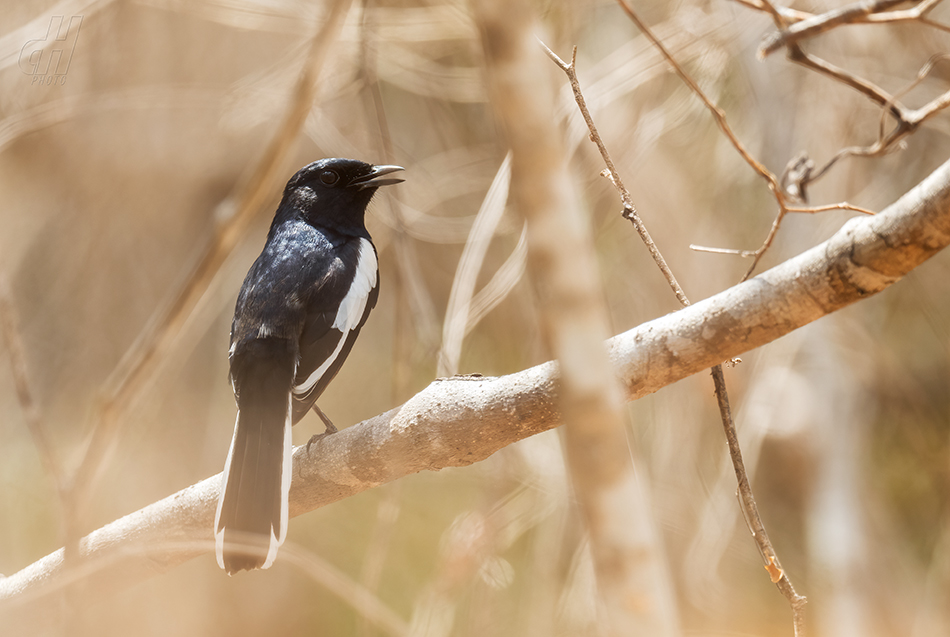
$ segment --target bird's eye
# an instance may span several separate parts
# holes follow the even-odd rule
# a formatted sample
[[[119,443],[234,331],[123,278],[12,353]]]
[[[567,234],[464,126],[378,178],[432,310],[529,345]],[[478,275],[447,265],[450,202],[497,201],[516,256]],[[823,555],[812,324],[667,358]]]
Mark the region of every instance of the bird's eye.
[[[335,184],[339,181],[339,175],[335,171],[329,170],[325,170],[319,174],[319,179],[324,185],[331,186]]]

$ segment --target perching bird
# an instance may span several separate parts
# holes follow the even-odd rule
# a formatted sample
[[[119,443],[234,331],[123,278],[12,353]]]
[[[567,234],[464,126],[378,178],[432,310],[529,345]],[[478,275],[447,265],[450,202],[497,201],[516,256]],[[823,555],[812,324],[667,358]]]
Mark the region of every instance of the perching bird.
[[[377,254],[364,224],[365,210],[378,187],[399,183],[402,179],[386,177],[402,167],[370,164],[348,159],[322,159],[300,169],[287,184],[260,256],[249,270],[239,294],[231,329],[230,377],[238,408],[233,438],[225,466],[214,526],[217,563],[230,574],[244,569],[269,568],[285,538],[288,524],[288,497],[291,480],[291,428],[312,408],[321,416],[330,432],[336,430],[315,404],[344,361],[378,296]]]

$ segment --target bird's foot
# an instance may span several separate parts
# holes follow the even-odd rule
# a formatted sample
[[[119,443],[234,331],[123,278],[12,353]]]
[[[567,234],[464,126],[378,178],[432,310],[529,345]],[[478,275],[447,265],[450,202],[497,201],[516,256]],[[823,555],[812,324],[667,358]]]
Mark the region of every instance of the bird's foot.
[[[315,403],[312,408],[322,420],[325,426],[325,430],[323,433],[317,434],[311,437],[307,444],[307,453],[309,454],[311,445],[315,442],[329,435],[337,433],[338,429],[320,408]]]

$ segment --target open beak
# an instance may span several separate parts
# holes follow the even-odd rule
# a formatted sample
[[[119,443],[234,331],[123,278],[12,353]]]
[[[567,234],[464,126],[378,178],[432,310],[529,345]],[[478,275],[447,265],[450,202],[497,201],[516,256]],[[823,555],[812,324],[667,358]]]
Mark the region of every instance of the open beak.
[[[370,188],[398,184],[405,180],[398,178],[384,178],[385,176],[404,169],[403,167],[392,165],[378,165],[373,167],[371,172],[354,180],[350,185],[359,189]]]

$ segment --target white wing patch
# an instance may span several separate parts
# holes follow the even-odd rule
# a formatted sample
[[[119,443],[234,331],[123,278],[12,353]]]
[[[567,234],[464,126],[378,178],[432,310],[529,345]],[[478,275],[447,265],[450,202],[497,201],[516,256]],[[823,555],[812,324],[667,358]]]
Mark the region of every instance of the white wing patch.
[[[341,337],[331,355],[305,380],[294,387],[293,393],[297,395],[306,394],[316,385],[339,355],[351,331],[357,328],[364,313],[371,291],[376,287],[378,266],[375,250],[368,240],[360,237],[359,257],[354,279],[346,295],[341,303],[334,321],[331,327],[341,332]]]
[[[363,315],[370,293],[377,283],[378,264],[374,248],[366,239],[360,238],[359,258],[354,280],[338,311],[336,318],[332,326],[345,334],[357,327]]]

